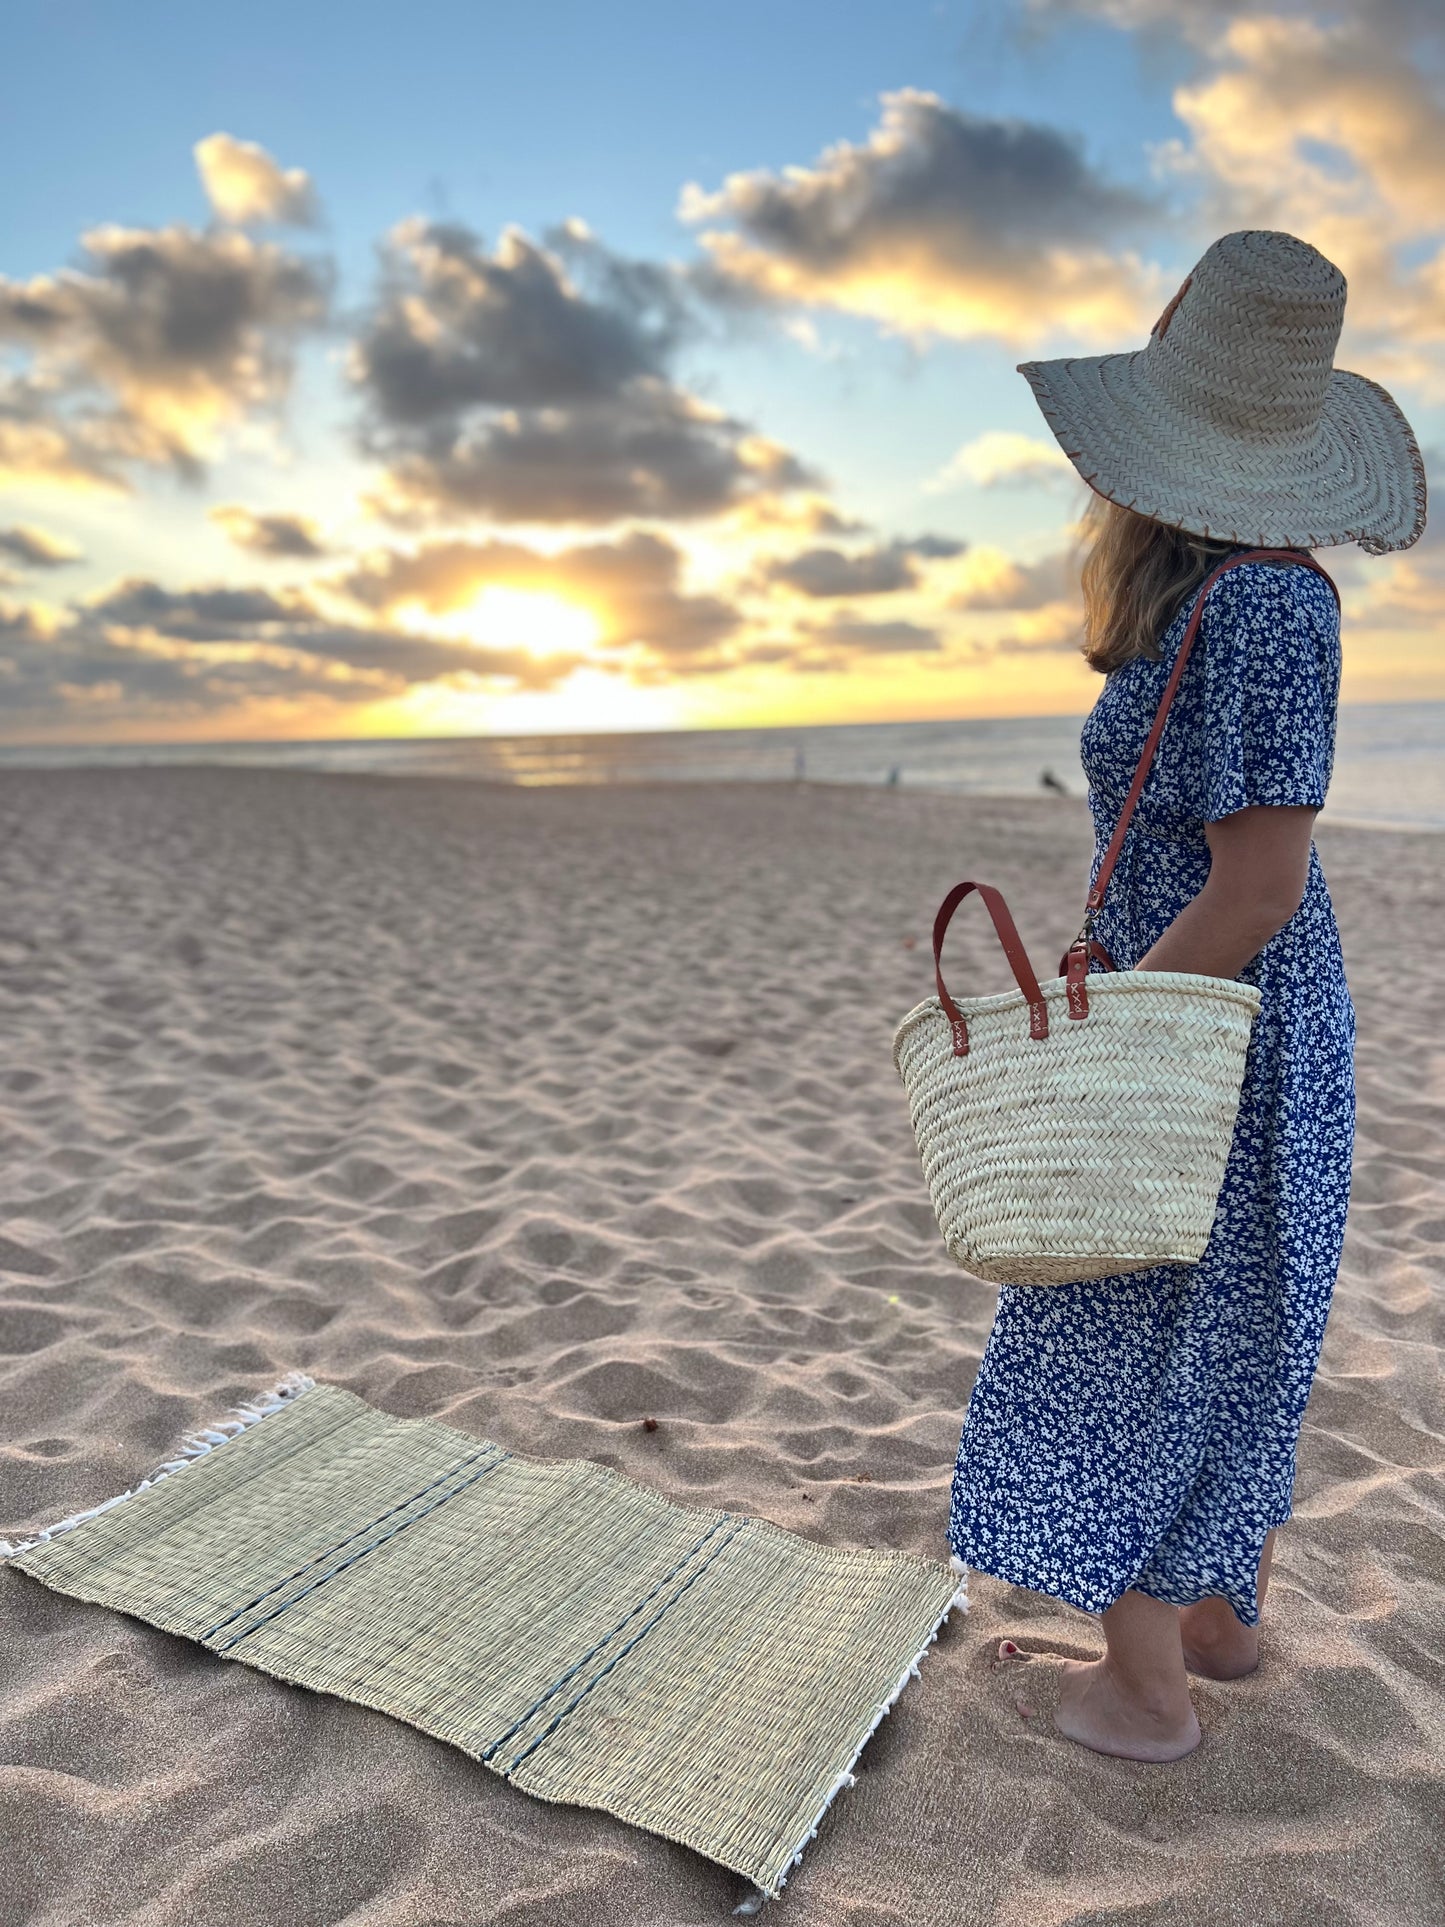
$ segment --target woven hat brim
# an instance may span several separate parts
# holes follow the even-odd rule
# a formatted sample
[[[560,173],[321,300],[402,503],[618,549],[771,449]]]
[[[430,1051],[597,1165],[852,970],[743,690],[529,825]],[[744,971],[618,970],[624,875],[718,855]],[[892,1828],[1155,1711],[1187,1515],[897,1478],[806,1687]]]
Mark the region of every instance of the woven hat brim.
[[[1426,475],[1415,435],[1388,391],[1368,378],[1342,370],[1331,371],[1318,429],[1307,445],[1286,447],[1244,437],[1199,420],[1160,394],[1148,375],[1147,350],[1020,363],[1051,430],[1079,474],[1096,492],[1151,519],[1217,540],[1264,547],[1322,547],[1353,541],[1373,555],[1410,547],[1424,530],[1426,515]]]

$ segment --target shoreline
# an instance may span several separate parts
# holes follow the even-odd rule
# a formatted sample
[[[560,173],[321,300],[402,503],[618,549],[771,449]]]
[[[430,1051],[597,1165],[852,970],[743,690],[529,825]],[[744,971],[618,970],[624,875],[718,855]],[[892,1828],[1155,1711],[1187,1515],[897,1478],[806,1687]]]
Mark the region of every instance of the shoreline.
[[[795,792],[885,797],[1049,809],[1072,804],[1087,812],[1087,799],[1083,794],[1053,795],[1031,791],[952,788],[941,784],[878,783],[810,777],[702,777],[695,779],[645,778],[602,781],[515,782],[473,773],[370,769],[309,769],[274,764],[189,760],[170,763],[79,763],[20,765],[0,762],[0,784],[13,777],[59,779],[69,776],[166,778],[200,772],[231,777],[327,783],[442,786],[509,795],[569,794],[610,796],[628,792],[685,795],[696,792]],[[1445,823],[1335,816],[1327,804],[1317,817],[1315,830],[1379,832],[1393,837],[1414,834],[1433,837],[1445,835]]]

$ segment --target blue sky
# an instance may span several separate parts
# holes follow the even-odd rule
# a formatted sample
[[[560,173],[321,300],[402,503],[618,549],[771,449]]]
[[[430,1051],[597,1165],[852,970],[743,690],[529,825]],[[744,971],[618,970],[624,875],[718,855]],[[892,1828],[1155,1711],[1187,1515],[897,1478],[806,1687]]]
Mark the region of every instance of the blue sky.
[[[0,149],[14,191],[0,220],[0,361],[16,422],[0,500],[0,645],[14,665],[0,685],[0,740],[171,739],[1083,711],[1096,685],[1080,661],[1066,546],[1087,491],[1046,453],[1047,432],[1015,363],[1026,356],[1140,347],[1159,308],[1213,235],[1232,225],[1282,225],[1323,247],[1349,274],[1352,300],[1338,362],[1387,383],[1430,451],[1445,441],[1445,163],[1445,96],[1431,8],[1401,0],[1271,12],[1220,0],[1035,0],[965,5],[251,6],[241,15],[143,3],[27,11],[8,22]],[[445,313],[481,356],[513,353],[475,308],[512,232],[552,263],[511,258],[508,285],[541,278],[598,351],[632,358],[608,390],[550,397],[529,374],[521,411],[554,409],[563,500],[518,499],[476,454],[476,398],[444,420],[384,374],[402,324],[429,342]],[[1406,556],[1370,561],[1348,547],[1328,557],[1347,595],[1346,700],[1445,694],[1438,626],[1445,590],[1429,537]],[[251,306],[192,364],[167,317],[163,344],[115,317],[154,233],[168,236],[143,299],[164,304],[206,283]],[[653,432],[665,416],[674,448],[640,497],[599,469],[593,494],[569,512],[567,438]],[[759,192],[802,219],[805,173],[840,235],[830,259],[815,228],[794,255],[747,211]],[[662,274],[670,319],[641,323],[618,290],[621,269]],[[546,242],[567,221],[586,224],[582,265]],[[739,242],[712,285],[694,278],[716,255],[708,233]],[[1034,270],[1044,256],[1083,264],[1072,282]],[[466,231],[462,266],[427,236]],[[255,148],[250,212],[232,198]],[[825,550],[838,583],[793,561]],[[195,148],[225,134],[204,183]],[[911,170],[907,196],[887,186],[895,164]],[[512,405],[494,380],[485,407]]]
[[[865,135],[884,89],[929,86],[978,112],[1048,119],[1082,132],[1095,158],[1141,180],[1148,173],[1141,144],[1177,132],[1165,82],[1188,68],[1186,59],[1143,56],[1135,38],[1096,22],[1069,22],[1044,34],[1016,7],[929,4],[664,4],[489,6],[363,4],[303,9],[257,0],[242,15],[144,0],[128,8],[93,3],[20,13],[8,23],[0,151],[26,167],[26,190],[5,213],[9,273],[43,272],[87,225],[206,218],[205,196],[177,157],[216,127],[234,128],[324,180],[338,249],[348,269],[366,271],[371,238],[408,213],[445,211],[492,228],[509,219],[532,229],[579,211],[620,248],[642,254],[677,246],[676,184],[752,167],[781,168],[839,139]]]

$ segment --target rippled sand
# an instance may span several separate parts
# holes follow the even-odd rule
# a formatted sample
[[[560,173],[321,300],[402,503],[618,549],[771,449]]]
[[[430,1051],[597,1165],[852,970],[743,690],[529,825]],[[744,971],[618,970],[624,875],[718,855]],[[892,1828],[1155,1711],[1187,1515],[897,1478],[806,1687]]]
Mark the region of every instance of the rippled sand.
[[[1004,886],[1042,976],[1076,927],[1090,838],[1082,805],[788,788],[520,792],[464,783],[172,770],[0,774],[0,1531],[53,1519],[133,1484],[185,1430],[297,1366],[400,1414],[432,1414],[532,1453],[590,1456],[685,1498],[759,1513],[822,1540],[939,1550],[956,1435],[993,1301],[943,1256],[889,1051],[893,1023],[931,987],[926,924],[944,888],[966,873]],[[1324,827],[1319,834],[1359,1014],[1360,1142],[1345,1265],[1303,1437],[1295,1519],[1280,1535],[1261,1673],[1196,1692],[1206,1743],[1168,1770],[1103,1760],[1050,1737],[1045,1694],[991,1664],[1000,1635],[1090,1653],[1094,1621],[980,1578],[768,1916],[798,1927],[1221,1927],[1437,1927],[1445,1917],[1445,1492],[1445,894],[1437,839]],[[286,1686],[0,1571],[0,1924],[238,1927],[687,1924],[725,1919],[742,1886],[690,1853],[594,1814],[541,1805],[397,1722]],[[964,909],[952,953],[955,988],[1005,987],[987,920]]]

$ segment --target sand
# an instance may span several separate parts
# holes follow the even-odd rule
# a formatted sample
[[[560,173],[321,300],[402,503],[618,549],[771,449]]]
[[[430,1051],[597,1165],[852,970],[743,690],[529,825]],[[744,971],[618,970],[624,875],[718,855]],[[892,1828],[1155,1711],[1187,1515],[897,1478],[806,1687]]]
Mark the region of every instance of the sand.
[[[942,1253],[889,1051],[893,1023],[930,988],[925,926],[943,889],[965,873],[1003,885],[1042,975],[1075,928],[1090,835],[1078,801],[992,802],[809,787],[522,791],[462,783],[188,770],[5,773],[0,779],[0,1186],[0,1531],[55,1518],[132,1484],[189,1427],[297,1366],[399,1414],[431,1414],[532,1453],[587,1455],[686,1499],[755,1512],[823,1540],[939,1552],[956,1435],[994,1300]],[[1302,1441],[1295,1519],[1281,1532],[1259,1674],[1196,1691],[1205,1743],[1165,1770],[1098,1758],[1050,1735],[1045,1692],[993,1660],[1000,1636],[1087,1655],[1095,1621],[979,1577],[782,1896],[763,1915],[797,1927],[1220,1927],[1438,1927],[1445,1918],[1445,1488],[1445,904],[1438,839],[1330,826],[1318,830],[1360,1018],[1358,1162],[1345,1262]],[[0,1921],[58,1927],[484,1923],[658,1927],[725,1920],[743,1885],[688,1852],[592,1813],[544,1806],[399,1723],[282,1685],[0,1570]],[[985,918],[960,917],[955,987],[1005,987]]]

